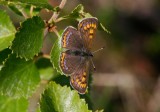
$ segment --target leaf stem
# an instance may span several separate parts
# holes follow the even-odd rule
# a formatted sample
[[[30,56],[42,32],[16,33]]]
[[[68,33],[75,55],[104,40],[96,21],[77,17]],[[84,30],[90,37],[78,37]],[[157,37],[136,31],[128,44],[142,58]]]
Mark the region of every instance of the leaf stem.
[[[47,26],[44,30],[44,36],[45,38],[48,32],[48,28]]]
[[[53,32],[58,36],[56,37],[60,38],[60,35],[56,28],[58,27],[54,26],[48,29],[49,32]]]
[[[33,11],[34,7],[35,6],[31,5],[30,10],[30,15],[32,18],[33,15]]]
[[[59,12],[54,12],[52,16],[49,20],[48,22],[51,23],[53,20],[55,22],[58,17],[60,12],[58,11]],[[60,10],[63,9],[63,8],[65,5],[67,1],[68,0],[62,0],[59,6]]]
[[[50,55],[44,54],[43,55],[44,58],[50,59]]]
[[[29,18],[25,11],[22,9],[20,10],[25,19]]]

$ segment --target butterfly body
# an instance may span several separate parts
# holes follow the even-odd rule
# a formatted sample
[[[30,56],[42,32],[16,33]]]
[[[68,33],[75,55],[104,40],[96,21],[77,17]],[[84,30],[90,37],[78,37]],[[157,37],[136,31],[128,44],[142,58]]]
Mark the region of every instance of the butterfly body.
[[[98,20],[95,18],[86,18],[81,21],[80,21],[78,25],[78,29],[75,28],[71,26],[69,26],[65,29],[63,33],[60,42],[62,50],[63,49],[60,55],[59,61],[60,69],[64,74],[70,76],[70,82],[71,86],[75,89],[81,94],[85,94],[87,88],[88,82],[88,78],[90,70],[90,61],[93,56],[91,49],[92,42],[95,36],[95,33],[97,28]]]
[[[92,53],[88,51],[87,53],[87,51],[83,51],[82,49],[82,51],[74,50],[68,50],[65,52],[71,55],[78,56],[80,56],[86,58],[94,57],[93,56],[93,54]]]

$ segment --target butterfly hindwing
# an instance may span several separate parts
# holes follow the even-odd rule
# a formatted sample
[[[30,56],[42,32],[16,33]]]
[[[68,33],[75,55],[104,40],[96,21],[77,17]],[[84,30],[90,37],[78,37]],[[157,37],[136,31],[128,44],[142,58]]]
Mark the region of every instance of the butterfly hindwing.
[[[95,18],[87,18],[85,19],[84,19],[81,21],[80,22],[78,25],[78,30],[80,33],[81,37],[84,42],[85,46],[87,49],[91,49],[92,44],[93,40],[95,37],[96,32],[98,23],[98,20]]]
[[[81,32],[77,31],[77,29],[71,26],[68,26],[64,31],[62,35],[62,41],[61,42],[62,48],[64,48],[72,50],[78,50],[82,48],[83,46],[82,39],[80,37],[80,33]]]
[[[85,62],[81,64],[77,70],[70,76],[70,82],[71,86],[75,89],[81,94],[85,94],[86,92],[87,86],[88,88],[88,83],[89,69],[89,61],[85,61]]]

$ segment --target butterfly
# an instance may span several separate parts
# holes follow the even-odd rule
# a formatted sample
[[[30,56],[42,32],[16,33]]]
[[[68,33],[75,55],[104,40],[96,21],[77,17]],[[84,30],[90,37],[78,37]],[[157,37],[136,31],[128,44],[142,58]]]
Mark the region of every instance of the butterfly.
[[[61,51],[60,58],[60,67],[63,73],[66,75],[70,76],[70,85],[81,94],[85,94],[88,86],[88,81],[91,64],[92,59],[93,55],[91,51],[93,40],[95,37],[96,32],[97,28],[98,22],[97,18],[91,17],[93,18],[86,18],[80,21],[78,25],[78,29],[74,28],[75,27],[69,26],[67,27],[62,34],[61,43],[61,47],[64,49],[62,53]]]

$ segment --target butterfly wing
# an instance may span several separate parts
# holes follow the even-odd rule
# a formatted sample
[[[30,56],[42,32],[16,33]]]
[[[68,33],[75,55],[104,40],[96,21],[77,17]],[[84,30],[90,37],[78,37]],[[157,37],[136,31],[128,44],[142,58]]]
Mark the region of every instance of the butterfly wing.
[[[61,40],[62,44],[61,42],[62,48],[65,48],[71,50],[79,50],[83,47],[83,43],[81,42],[83,42],[80,36],[80,32],[78,31],[77,30],[77,29],[71,26],[67,27],[64,31],[62,35],[62,42]]]
[[[74,71],[75,72],[76,69],[81,62],[81,57],[79,56],[71,55],[69,51],[70,50],[63,52],[62,51],[60,58],[60,66],[63,73],[67,75],[71,75]]]
[[[77,70],[70,76],[70,82],[71,86],[75,89],[81,94],[85,94],[86,90],[88,86],[88,82],[89,70],[89,61],[85,60],[87,61],[85,61],[82,63],[81,64]]]
[[[87,19],[83,19],[83,20],[79,22],[78,26],[78,30],[80,33],[82,40],[84,40],[85,48],[89,49],[90,51],[92,44],[93,40],[95,37],[97,27],[98,23],[98,20],[95,18],[85,18]]]

